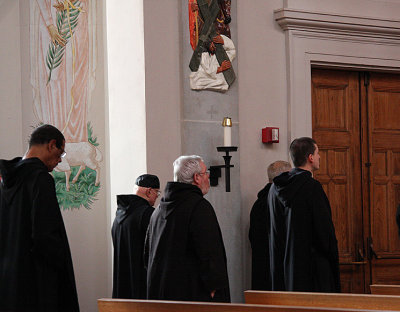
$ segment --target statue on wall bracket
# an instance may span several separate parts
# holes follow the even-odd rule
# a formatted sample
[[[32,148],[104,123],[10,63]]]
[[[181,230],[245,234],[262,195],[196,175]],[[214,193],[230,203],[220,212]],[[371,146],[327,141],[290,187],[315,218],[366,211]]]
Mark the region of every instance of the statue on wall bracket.
[[[232,84],[236,77],[231,63],[237,54],[232,39],[229,25],[231,21],[231,0],[189,0],[189,17],[190,43],[194,51],[189,66],[192,72],[189,77],[191,90],[203,90],[226,91]]]

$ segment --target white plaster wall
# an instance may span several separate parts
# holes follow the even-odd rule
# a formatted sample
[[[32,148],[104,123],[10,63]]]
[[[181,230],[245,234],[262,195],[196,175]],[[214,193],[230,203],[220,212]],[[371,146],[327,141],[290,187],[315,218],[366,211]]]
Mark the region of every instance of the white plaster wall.
[[[143,0],[105,1],[106,13],[105,22],[107,26],[106,41],[104,47],[107,61],[106,76],[107,83],[106,92],[106,118],[105,122],[107,142],[107,168],[109,168],[107,175],[107,208],[108,218],[107,225],[103,230],[107,232],[108,252],[108,278],[107,283],[108,291],[107,298],[112,296],[112,283],[113,249],[111,241],[111,226],[115,216],[116,206],[116,195],[132,193],[136,177],[146,172],[146,157],[147,153],[146,144],[146,122],[144,44],[144,33]]]
[[[249,220],[250,211],[258,193],[268,181],[266,169],[269,164],[276,160],[288,160],[288,153],[287,112],[285,35],[273,19],[273,11],[282,7],[282,1],[278,0],[265,1],[261,0],[238,1],[238,43],[240,56],[238,60],[239,84],[239,119],[240,123],[239,132],[240,169],[243,243],[244,257],[244,289],[250,289],[251,283],[251,250],[248,238]],[[261,129],[267,126],[280,127],[280,142],[269,145],[261,143]]]
[[[0,38],[2,42],[0,52],[0,112],[0,158],[10,159],[14,157],[22,155],[24,146],[23,142],[21,124],[22,117],[21,104],[21,69],[20,46],[20,20],[19,11],[20,9],[19,2],[14,0],[0,0]]]
[[[108,152],[109,170],[108,182],[109,192],[110,217],[107,231],[110,232],[111,225],[115,217],[116,205],[116,195],[132,193],[134,182],[136,177],[146,172],[146,121],[145,98],[145,82],[143,4],[143,0],[110,2],[106,3],[107,40],[106,46],[107,62],[107,88],[108,94],[107,139],[109,146]],[[109,265],[110,284],[112,284],[112,247],[110,242]],[[109,285],[111,291],[112,285]]]
[[[147,155],[147,171],[158,176],[161,183],[161,190],[165,187],[166,182],[173,179],[172,163],[181,153],[181,116],[182,94],[181,59],[182,55],[181,38],[181,27],[180,18],[181,10],[178,1],[144,0],[144,30],[146,75],[146,131]]]

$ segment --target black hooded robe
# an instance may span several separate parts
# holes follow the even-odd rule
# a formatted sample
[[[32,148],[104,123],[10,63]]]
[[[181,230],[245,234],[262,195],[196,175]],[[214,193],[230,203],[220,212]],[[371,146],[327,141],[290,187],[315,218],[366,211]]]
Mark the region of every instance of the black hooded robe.
[[[271,224],[270,241],[270,251],[272,290],[283,291],[336,292],[340,292],[339,262],[337,242],[334,226],[332,221],[330,204],[321,184],[311,176],[311,172],[296,168],[273,179],[274,183],[271,187],[268,200],[270,209]]]
[[[72,312],[79,311],[78,300],[70,250],[62,217],[56,196],[54,180],[41,160],[34,158],[26,159],[16,158],[10,161],[0,160],[0,174],[2,178],[0,185],[0,311],[45,311],[54,312],[61,311]]]
[[[114,248],[113,294],[112,298],[139,299],[146,299],[146,271],[144,267],[143,257],[145,236],[151,215],[154,209],[146,199],[136,195],[117,195],[117,206],[116,216],[112,228],[112,237]]]
[[[201,301],[230,302],[230,298],[226,256],[221,231],[213,207],[204,197],[200,189],[194,185],[176,182],[168,182],[163,197],[159,206],[152,215],[148,229],[145,246],[145,263],[147,263],[147,299],[166,300]],[[215,297],[211,298],[210,293],[216,289]]]
[[[268,183],[258,194],[258,197],[251,210],[250,217],[249,239],[251,244],[252,252],[252,290],[271,290],[270,266],[269,255],[269,242],[270,220],[268,204],[268,194],[272,183]]]

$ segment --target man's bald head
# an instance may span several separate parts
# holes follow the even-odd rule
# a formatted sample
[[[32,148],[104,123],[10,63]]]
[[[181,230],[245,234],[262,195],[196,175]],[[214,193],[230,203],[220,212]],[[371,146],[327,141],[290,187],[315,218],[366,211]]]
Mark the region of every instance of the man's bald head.
[[[289,162],[280,160],[274,162],[268,166],[267,171],[270,184],[271,183],[272,183],[274,178],[284,172],[290,171],[292,168]]]

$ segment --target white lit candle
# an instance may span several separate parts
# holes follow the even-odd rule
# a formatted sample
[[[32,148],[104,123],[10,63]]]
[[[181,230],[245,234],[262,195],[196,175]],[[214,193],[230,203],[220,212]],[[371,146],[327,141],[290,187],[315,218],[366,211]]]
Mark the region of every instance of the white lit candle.
[[[232,124],[231,118],[227,117],[224,117],[224,119],[222,123],[222,125],[224,129],[224,146],[232,146],[231,134]]]

